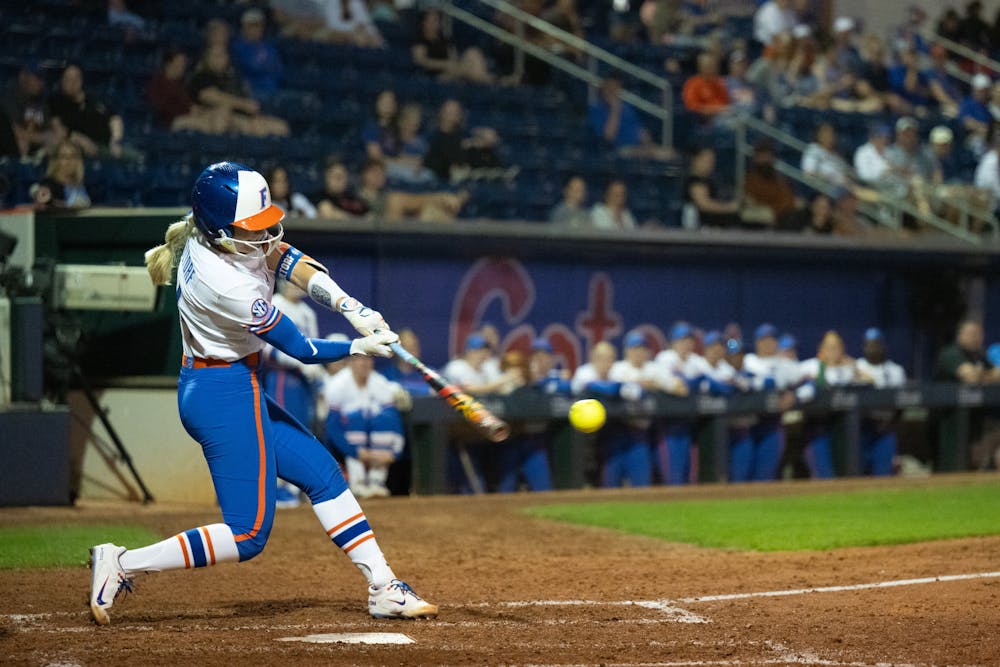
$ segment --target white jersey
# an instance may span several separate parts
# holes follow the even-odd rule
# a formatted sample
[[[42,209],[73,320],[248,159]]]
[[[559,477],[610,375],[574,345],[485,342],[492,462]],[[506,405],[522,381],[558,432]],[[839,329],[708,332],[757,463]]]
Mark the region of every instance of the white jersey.
[[[735,368],[724,359],[720,359],[714,367],[705,359],[705,365],[707,369],[704,376],[721,383],[730,384],[734,384],[737,378],[738,374]]]
[[[613,382],[610,378],[604,378],[600,376],[592,363],[587,363],[577,367],[571,380],[571,392],[575,395],[582,394],[590,383],[597,381],[602,381]]]
[[[848,385],[854,382],[855,379],[854,364],[841,364],[836,366],[826,365],[822,375],[827,386],[841,386]],[[802,380],[814,381],[818,381],[821,365],[820,359],[814,358],[800,362],[799,369]]]
[[[479,370],[475,368],[463,358],[457,358],[448,362],[442,371],[442,374],[456,384],[463,388],[479,386],[497,381],[500,377],[498,371],[493,371],[491,365],[483,363]]]
[[[798,362],[779,356],[763,357],[750,353],[744,356],[743,371],[752,377],[752,389],[761,390],[768,379],[773,380],[777,389],[782,389],[794,386],[800,382],[801,376]]]
[[[667,349],[658,353],[654,360],[657,365],[669,372],[689,380],[709,375],[713,368],[702,356],[692,352],[684,360],[674,349]]]
[[[401,386],[389,380],[375,370],[371,372],[365,386],[359,387],[350,368],[344,368],[326,379],[323,388],[323,396],[331,411],[335,410],[343,414],[360,413],[369,418],[380,413],[387,407],[395,406],[395,397]]]
[[[249,331],[248,327],[262,325],[272,314],[271,302],[274,284],[274,273],[266,266],[266,258],[262,252],[250,255],[216,252],[202,234],[190,236],[187,241],[177,269],[178,303],[183,351],[185,356],[235,361],[261,350],[265,345],[264,341]]]
[[[877,388],[899,387],[904,385],[906,381],[906,375],[902,366],[891,361],[886,361],[880,364],[873,364],[863,358],[856,360],[856,367],[858,372],[864,374],[873,379],[873,384]]]
[[[293,301],[283,296],[280,292],[276,292],[271,301],[272,306],[282,312],[284,316],[288,317],[305,336],[311,338],[318,338],[317,316],[314,310],[305,300]],[[282,367],[290,369],[301,370],[306,364],[284,353],[274,349],[272,345],[266,344],[264,353],[275,363]]]

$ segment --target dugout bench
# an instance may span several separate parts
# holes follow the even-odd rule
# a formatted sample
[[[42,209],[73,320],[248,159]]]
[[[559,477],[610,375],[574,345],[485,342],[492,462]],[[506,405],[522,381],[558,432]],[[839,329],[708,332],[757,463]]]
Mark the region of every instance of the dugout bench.
[[[830,416],[835,470],[840,477],[861,475],[860,428],[863,415],[869,411],[923,408],[935,412],[934,470],[942,472],[967,470],[970,462],[971,424],[975,413],[1000,408],[1000,386],[947,383],[921,383],[893,389],[846,387],[818,391],[812,400],[798,403],[793,407],[808,416]],[[699,482],[727,482],[729,449],[729,422],[733,417],[781,413],[781,396],[776,391],[733,395],[728,397],[698,395],[682,398],[659,394],[649,395],[637,401],[603,400],[609,418],[642,417],[695,420],[694,434],[699,451]],[[584,484],[588,440],[596,437],[577,432],[568,426],[567,415],[574,398],[525,391],[506,396],[478,397],[487,408],[516,428],[519,422],[547,421],[555,428],[551,446],[553,480],[556,488],[581,488]],[[473,432],[450,407],[436,397],[416,397],[407,418],[412,459],[412,492],[422,494],[449,492],[447,475],[450,440],[473,437]]]

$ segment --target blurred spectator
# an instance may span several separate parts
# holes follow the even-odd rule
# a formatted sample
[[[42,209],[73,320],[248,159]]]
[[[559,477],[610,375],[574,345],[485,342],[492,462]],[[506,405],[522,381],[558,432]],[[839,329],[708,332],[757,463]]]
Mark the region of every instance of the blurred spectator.
[[[897,113],[907,113],[911,111],[910,105],[891,89],[889,71],[886,61],[884,41],[877,35],[868,33],[864,38],[860,52],[860,60],[859,79],[867,81],[888,108]]]
[[[935,165],[934,170],[936,175],[935,180],[939,183],[947,185],[955,185],[960,184],[965,180],[964,167],[960,158],[954,148],[953,133],[947,125],[938,125],[933,128],[929,135],[930,149]]]
[[[407,104],[401,108],[398,119],[398,127],[400,150],[399,156],[387,163],[389,178],[411,183],[427,183],[435,180],[435,175],[431,170],[424,166],[424,155],[428,152],[429,145],[423,134],[423,112],[419,104]]]
[[[486,341],[489,353],[484,365],[492,374],[501,374],[500,364],[501,360],[499,354],[501,340],[499,331],[496,326],[491,323],[487,322],[481,325],[477,332]]]
[[[391,90],[381,90],[376,97],[374,107],[374,117],[365,123],[361,132],[362,139],[365,145],[367,159],[381,159],[394,158],[399,155],[400,149],[398,126],[398,113],[399,109],[396,94]]]
[[[620,485],[627,478],[633,487],[648,486],[652,481],[652,461],[650,457],[652,441],[652,420],[645,418],[631,418],[626,421],[626,433],[610,442],[603,472],[603,486],[615,487]],[[658,387],[654,365],[650,360],[650,352],[647,340],[641,332],[633,331],[624,336],[622,359],[614,362],[608,374],[608,379],[621,384],[621,396],[634,400],[641,397],[645,391],[655,391]]]
[[[495,374],[489,370],[485,363],[490,355],[490,349],[486,340],[480,334],[471,334],[466,338],[463,355],[452,360],[442,369],[441,373],[465,391],[474,395],[494,393],[516,380],[516,375],[512,372],[507,376]]]
[[[314,41],[349,44],[361,47],[380,48],[385,47],[385,42],[371,18],[364,0],[279,0],[272,0],[271,5],[275,13],[275,18],[283,27],[283,31],[297,37]]]
[[[989,193],[993,210],[1000,211],[1000,124],[994,123],[992,131],[993,136],[990,149],[983,154],[978,163],[974,176],[974,184],[978,188]]]
[[[791,31],[798,21],[795,11],[791,6],[791,0],[768,0],[761,5],[754,16],[753,25],[753,34],[755,39],[766,47],[771,45],[775,37],[779,34]]]
[[[44,179],[30,187],[30,194],[36,210],[82,209],[90,207],[91,201],[84,183],[85,170],[82,151],[78,144],[68,139],[54,145],[50,153]]]
[[[716,155],[714,149],[707,146],[698,148],[693,152],[690,160],[687,179],[684,188],[685,205],[682,214],[682,223],[685,228],[694,229],[701,227],[731,227],[739,224],[740,203],[735,200],[727,201],[718,199],[718,190],[715,180]]]
[[[158,126],[175,130],[188,130],[211,134],[219,134],[229,130],[231,123],[231,115],[229,109],[221,106],[210,109],[194,103],[188,91],[185,80],[188,62],[188,56],[182,50],[175,48],[167,48],[162,57],[161,68],[154,74],[146,89],[147,100],[154,114],[154,121]]]
[[[575,0],[556,0],[553,4],[542,12],[541,18],[554,26],[571,34],[581,39],[585,38],[582,19],[578,13]],[[554,43],[549,49],[557,50]]]
[[[579,229],[584,229],[592,227],[591,213],[586,203],[587,197],[587,191],[586,184],[583,178],[579,176],[573,176],[568,179],[563,190],[563,200],[553,208],[549,216],[549,221],[556,224]]]
[[[815,67],[817,48],[813,39],[803,39],[797,41],[786,67],[780,72],[771,94],[773,99],[783,106],[798,106],[808,108],[822,109],[828,107],[828,96],[821,91],[821,83],[815,72]]]
[[[726,111],[730,108],[730,100],[725,80],[719,76],[719,62],[713,54],[701,52],[697,60],[697,73],[686,81],[681,92],[685,107],[689,111],[700,114],[707,120],[711,120],[717,115]]]
[[[921,143],[918,122],[911,117],[903,117],[896,121],[896,140],[886,151],[886,156],[893,170],[893,174],[900,179],[906,187],[902,193],[907,194],[922,211],[929,210],[927,186],[934,181],[935,165],[934,160],[927,147]]]
[[[494,83],[494,77],[490,72],[485,56],[477,47],[470,47],[459,55],[454,43],[443,35],[441,15],[440,10],[430,9],[421,16],[419,30],[411,50],[413,62],[431,74],[438,74],[442,80],[462,80],[487,84]]]
[[[468,193],[432,192],[414,193],[388,190],[386,169],[384,161],[369,159],[361,166],[358,195],[368,208],[368,215],[374,219],[395,221],[407,219],[415,219],[432,222],[446,222],[454,219],[468,198]]]
[[[923,7],[912,3],[907,9],[906,20],[895,28],[891,37],[892,42],[921,53],[928,51],[927,43],[923,35],[924,29],[923,25],[927,18],[927,14]]]
[[[265,15],[259,8],[246,9],[242,15],[240,36],[234,40],[231,50],[234,64],[248,84],[254,97],[260,99],[264,99],[276,93],[284,76],[284,66],[280,55],[274,45],[264,39],[265,31]]]
[[[224,47],[217,45],[207,48],[197,66],[189,84],[190,93],[197,103],[212,112],[231,116],[230,129],[236,132],[253,136],[266,136],[270,135],[289,136],[289,126],[282,118],[260,114],[260,103],[251,97],[247,85],[236,73],[230,62],[228,52]]]
[[[547,339],[540,337],[532,341],[529,362],[530,378],[533,385],[547,394],[570,394],[570,381],[571,375],[568,369],[560,367],[559,360],[551,344]]]
[[[322,219],[343,220],[359,219],[368,214],[369,210],[368,204],[358,197],[351,185],[348,171],[343,162],[335,158],[328,158],[324,174],[324,190],[316,199],[317,203],[316,207],[319,215]]]
[[[874,187],[885,186],[892,175],[893,168],[888,156],[889,141],[892,136],[892,130],[888,125],[878,124],[869,133],[869,139],[856,150],[853,159],[854,169],[861,182]]]
[[[932,101],[926,73],[921,70],[917,51],[913,49],[904,49],[897,54],[899,62],[889,68],[889,81],[891,90],[914,109],[915,114],[922,107],[928,107]]]
[[[858,205],[857,195],[849,188],[839,188],[835,194],[832,217],[832,224],[833,233],[839,236],[857,236],[866,233],[866,227],[859,218],[857,209]]]
[[[267,175],[266,179],[269,186],[272,202],[284,210],[288,217],[301,217],[312,219],[317,217],[316,207],[309,201],[307,197],[293,189],[287,170],[280,165],[273,168]]]
[[[762,107],[762,95],[747,77],[749,63],[746,53],[741,50],[736,50],[729,56],[729,73],[724,79],[728,97],[731,103],[731,108],[737,112],[744,112],[750,114],[756,114]]]
[[[959,324],[957,331],[955,342],[940,350],[934,372],[934,379],[940,381],[961,382],[967,384],[980,384],[1000,381],[1000,369],[996,368],[987,357],[984,350],[984,334],[982,325],[978,321],[966,320]]]
[[[978,72],[972,78],[970,95],[963,98],[958,108],[958,120],[967,133],[966,144],[975,155],[980,156],[986,149],[987,137],[993,118],[988,105],[993,84],[989,76]]]
[[[863,415],[860,423],[863,467],[865,473],[877,476],[887,476],[893,474],[893,462],[897,449],[897,440],[895,431],[896,411],[867,411]],[[864,332],[863,356],[855,362],[855,382],[881,388],[901,388],[906,382],[906,375],[903,367],[887,359],[884,337],[880,329],[872,327]]]
[[[621,99],[622,81],[613,75],[603,80],[597,92],[597,99],[588,107],[588,122],[593,133],[609,147],[627,157],[648,158],[657,158],[666,157],[661,148],[653,143],[650,133],[642,126],[637,112],[631,105]]]
[[[934,161],[934,186],[932,190],[932,204],[935,212],[941,217],[957,225],[961,225],[963,221],[963,207],[973,213],[971,222],[974,229],[979,229],[992,214],[989,194],[973,185],[968,175],[965,162],[954,147],[952,130],[943,124],[932,129],[929,136],[931,157]],[[961,202],[965,206],[957,206],[956,202]]]
[[[215,47],[220,47],[228,51],[230,46],[231,36],[231,29],[229,24],[224,20],[220,18],[209,19],[205,26],[203,52]]]
[[[363,355],[350,355],[346,368],[326,380],[323,391],[328,407],[325,439],[331,449],[341,452],[351,490],[358,498],[387,497],[390,493],[386,486],[390,465],[401,455],[404,445],[403,424],[396,403],[401,388],[374,370],[374,358]]]
[[[751,64],[747,72],[747,78],[763,97],[765,101],[771,104],[779,104],[781,79],[791,60],[796,48],[795,43],[789,33],[782,33],[775,38],[771,47],[763,52],[758,59]]]
[[[962,92],[955,75],[957,70],[949,58],[947,50],[939,44],[933,44],[929,51],[931,66],[922,73],[931,99],[938,107],[942,114],[952,117],[958,113],[959,105],[962,98]]]
[[[877,92],[866,79],[854,79],[851,75],[847,76],[851,81],[849,88],[842,92],[842,94],[831,99],[831,108],[836,111],[869,114],[876,114],[884,112],[885,106],[884,97]]]
[[[146,21],[142,17],[128,9],[125,0],[108,0],[107,5],[108,10],[107,12],[108,24],[112,26],[118,26],[127,30],[140,31],[144,29],[146,25]]]
[[[1000,80],[999,80],[993,84],[991,91],[990,102],[988,106],[993,122],[1000,122]]]
[[[45,84],[41,67],[37,61],[28,61],[19,70],[16,79],[9,84],[3,97],[2,108],[13,125],[15,135],[21,154],[27,155],[46,150],[58,140],[58,134],[53,126],[45,93]]]
[[[394,0],[368,0],[369,13],[375,23],[394,23],[398,21],[400,17]],[[399,3],[401,10],[406,10],[410,8],[405,1]]]
[[[549,81],[552,72],[549,64],[525,52],[521,71],[516,70],[517,61],[514,48],[508,44],[497,41],[494,55],[499,68],[505,72],[510,72],[505,81],[530,85],[546,85]],[[553,40],[549,35],[502,12],[495,12],[493,22],[498,26],[513,34],[522,36],[527,41],[535,46],[549,50],[553,45]],[[512,4],[525,13],[540,19],[546,4],[545,0],[515,0]]]
[[[778,354],[792,361],[797,362],[799,361],[797,346],[797,341],[794,335],[790,333],[784,333],[778,340]]]
[[[833,233],[833,206],[829,196],[817,192],[810,200],[809,204],[806,208],[784,215],[778,222],[779,230],[802,232],[809,234],[829,235]]]
[[[956,42],[960,42],[962,38],[961,29],[961,18],[957,11],[953,8],[948,8],[943,13],[938,21],[935,32],[942,37]]]
[[[590,216],[593,227],[597,229],[626,230],[636,229],[636,221],[627,206],[627,187],[623,180],[611,180],[606,188],[603,202],[597,203],[592,207]]]
[[[768,207],[772,213],[772,222],[776,221],[782,216],[789,214],[795,210],[797,206],[795,194],[789,182],[775,167],[775,157],[773,145],[769,141],[763,140],[758,142],[754,148],[752,159],[746,174],[744,184],[744,194],[747,202]]]
[[[459,101],[452,99],[444,101],[439,111],[436,130],[431,136],[427,153],[424,157],[424,164],[442,180],[459,182],[469,177],[474,170],[496,169],[501,167],[497,152],[500,137],[492,127],[474,127],[467,133],[465,125],[465,113]]]
[[[121,117],[112,113],[103,103],[88,96],[83,86],[83,73],[79,66],[70,63],[63,71],[58,92],[51,97],[49,104],[54,121],[65,133],[68,139],[80,147],[85,156],[94,156],[100,153],[105,153],[117,158],[122,156],[124,128]]]
[[[857,23],[851,16],[839,16],[833,22],[833,48],[827,53],[832,57],[827,64],[835,67],[843,74],[851,74],[856,75],[860,73],[862,63],[859,51],[853,42],[857,29]]]
[[[974,0],[965,4],[965,11],[959,24],[959,37],[958,42],[974,50],[989,49],[991,40],[991,29],[982,16],[983,4],[978,0]]]
[[[521,478],[530,491],[547,491],[552,489],[551,471],[548,458],[549,426],[547,422],[543,421],[522,422],[511,437],[497,453],[496,465],[498,469],[497,491],[501,493],[510,493],[519,490]],[[520,351],[510,350],[504,354],[500,364],[501,370],[517,378],[505,387],[503,393],[509,394],[515,391],[535,392],[535,380],[532,374],[529,357]]]
[[[846,188],[850,183],[850,168],[847,163],[836,151],[836,134],[833,126],[828,123],[821,123],[817,128],[815,141],[808,145],[802,156],[801,169],[807,175],[818,179],[826,183]]]

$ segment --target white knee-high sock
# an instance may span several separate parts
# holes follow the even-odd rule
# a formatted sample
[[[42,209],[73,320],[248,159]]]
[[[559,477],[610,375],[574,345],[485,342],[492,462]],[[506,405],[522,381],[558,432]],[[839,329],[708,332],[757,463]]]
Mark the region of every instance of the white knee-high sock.
[[[149,546],[137,549],[128,549],[120,558],[120,563],[127,573],[161,571],[205,566],[223,562],[239,561],[239,554],[232,531],[227,524],[218,523],[189,530]]]
[[[388,467],[372,467],[368,469],[368,479],[370,484],[382,487],[385,487],[389,472]]]
[[[352,493],[348,489],[336,498],[318,503],[313,506],[314,511],[332,541],[344,551],[367,578],[369,585],[376,587],[384,586],[395,577],[375,539],[374,535],[363,511]]]
[[[367,474],[365,465],[359,459],[348,456],[345,460],[345,465],[347,472],[347,476],[349,484],[352,489],[357,489],[362,487],[367,484]]]

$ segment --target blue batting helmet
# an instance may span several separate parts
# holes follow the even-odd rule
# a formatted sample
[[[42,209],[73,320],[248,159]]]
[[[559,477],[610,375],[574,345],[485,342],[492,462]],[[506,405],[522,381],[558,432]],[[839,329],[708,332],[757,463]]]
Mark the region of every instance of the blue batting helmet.
[[[192,210],[195,223],[199,230],[212,240],[228,237],[227,227],[233,226],[252,231],[264,230],[280,222],[284,215],[283,211],[272,203],[267,182],[261,174],[241,164],[233,162],[218,162],[204,169],[198,177],[192,191]]]

